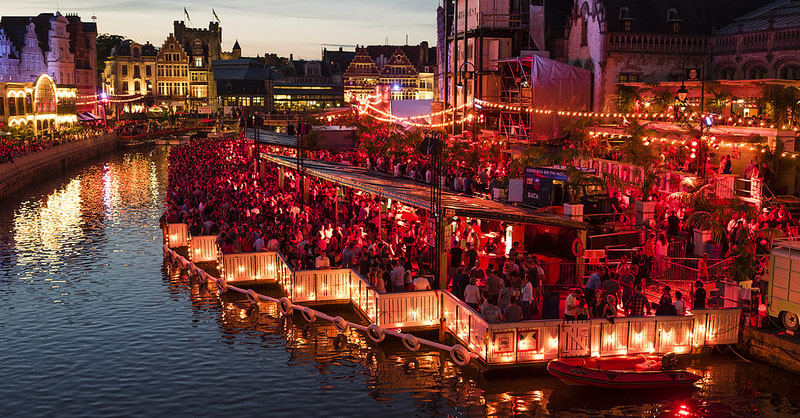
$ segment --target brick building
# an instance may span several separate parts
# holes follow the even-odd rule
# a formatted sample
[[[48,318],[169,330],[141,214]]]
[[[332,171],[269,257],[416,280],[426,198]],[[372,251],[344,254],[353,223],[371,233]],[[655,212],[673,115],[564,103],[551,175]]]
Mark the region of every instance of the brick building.
[[[37,81],[42,74],[48,74],[56,84],[75,87],[79,96],[92,96],[97,93],[96,60],[96,41],[97,31],[95,23],[85,23],[76,15],[64,15],[58,13],[43,13],[36,16],[5,16],[0,19],[0,81],[24,83]],[[87,108],[79,110],[91,110],[93,106]]]
[[[723,8],[718,1],[706,0],[679,2],[664,0],[575,0],[566,27],[564,42],[564,60],[593,72],[593,111],[619,111],[623,105],[624,87],[642,88],[655,85],[670,92],[685,81],[695,79],[689,83],[690,96],[699,101],[699,79],[718,82],[711,87],[721,88],[726,85],[722,80],[739,80],[728,84],[735,94],[753,96],[767,83],[757,80],[798,78],[800,46],[800,3],[792,0],[778,0],[768,4],[739,0],[726,1]]]

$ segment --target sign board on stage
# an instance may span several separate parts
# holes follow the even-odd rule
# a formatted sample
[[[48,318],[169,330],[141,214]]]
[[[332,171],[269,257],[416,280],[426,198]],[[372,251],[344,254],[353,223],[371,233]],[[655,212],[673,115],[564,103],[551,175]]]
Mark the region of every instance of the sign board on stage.
[[[197,109],[198,113],[201,114],[211,114],[212,112],[212,107],[210,106],[199,106]]]
[[[605,250],[599,249],[601,250],[585,250],[583,257],[587,259],[590,264],[600,264],[600,259],[605,258],[606,254],[605,255]]]

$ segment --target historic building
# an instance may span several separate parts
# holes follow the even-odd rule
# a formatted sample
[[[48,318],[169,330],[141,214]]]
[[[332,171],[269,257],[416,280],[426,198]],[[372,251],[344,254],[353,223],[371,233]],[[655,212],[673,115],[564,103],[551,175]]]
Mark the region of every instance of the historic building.
[[[237,41],[232,52],[223,57],[222,45],[222,29],[217,22],[209,22],[208,28],[195,28],[187,27],[183,21],[174,21],[174,38],[181,45],[189,60],[189,80],[188,105],[192,108],[208,105],[211,98],[216,96],[216,87],[214,83],[212,64],[214,60],[230,59],[241,57],[241,49]]]
[[[700,0],[689,2],[675,2],[663,0],[575,0],[565,33],[565,60],[593,72],[592,98],[594,111],[630,110],[630,98],[625,95],[626,88],[651,90],[660,88],[668,93],[685,82],[694,101],[699,101],[701,79],[715,84],[707,85],[707,94],[712,87],[718,94],[721,89],[732,89],[733,95],[745,95],[754,101],[764,85],[771,84],[769,80],[798,78],[800,42],[800,3],[792,0],[779,0],[766,4],[741,0],[729,0],[721,7],[718,1]]]
[[[77,123],[77,92],[74,86],[57,86],[54,80],[47,74],[42,74],[35,81],[17,82],[0,82],[0,128],[9,127],[29,128],[36,134],[40,134],[63,128],[71,127]]]
[[[735,19],[732,23],[714,32],[712,65],[713,77],[719,80],[746,80],[769,79],[800,80],[800,1],[780,0],[769,4]]]
[[[65,16],[57,12],[40,14],[36,16],[5,16],[0,19],[0,81],[24,83],[37,81],[42,74],[48,74],[57,85],[74,86],[78,95],[94,97],[97,92],[96,61],[96,40],[97,32],[95,23],[83,23],[78,15]]]
[[[170,34],[158,52],[156,58],[156,88],[155,93],[157,102],[166,104],[172,107],[185,107],[188,102],[190,78],[189,73],[189,56],[173,34]]]
[[[111,51],[111,56],[107,58],[103,76],[105,93],[113,95],[142,95],[150,97],[152,102],[154,88],[156,88],[156,65],[157,52],[155,47],[149,43],[142,44],[129,40],[125,40]]]
[[[435,48],[429,48],[426,41],[416,46],[370,46],[357,48],[354,56],[342,76],[344,87],[345,102],[353,102],[374,94],[376,86],[389,86],[393,100],[415,100],[432,99],[436,97],[435,75],[437,70],[435,63]]]

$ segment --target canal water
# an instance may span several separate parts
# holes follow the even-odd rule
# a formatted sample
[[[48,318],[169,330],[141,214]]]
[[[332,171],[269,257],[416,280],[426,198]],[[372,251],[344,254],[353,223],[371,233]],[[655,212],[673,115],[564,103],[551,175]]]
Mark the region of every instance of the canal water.
[[[182,278],[177,270],[163,263],[159,225],[166,178],[166,150],[148,149],[115,154],[2,202],[0,206],[0,410],[3,416],[39,417],[122,416],[395,416],[742,416],[796,417],[800,412],[800,383],[795,375],[755,363],[744,362],[730,352],[688,361],[688,367],[706,376],[702,384],[688,392],[655,393],[651,392],[619,393],[563,385],[542,370],[502,371],[485,375],[455,366],[447,355],[434,351],[409,352],[391,338],[376,347],[356,331],[341,336],[324,320],[310,325],[299,319],[280,319],[275,306],[263,303],[257,313],[249,312],[246,301],[231,295],[220,300],[205,288]]]

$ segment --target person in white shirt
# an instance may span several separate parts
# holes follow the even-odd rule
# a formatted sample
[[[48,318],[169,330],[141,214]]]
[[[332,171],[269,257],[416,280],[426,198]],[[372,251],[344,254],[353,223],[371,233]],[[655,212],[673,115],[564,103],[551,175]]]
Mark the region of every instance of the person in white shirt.
[[[255,252],[264,251],[265,245],[263,235],[259,235],[257,239],[254,241],[253,245]]]
[[[565,307],[564,316],[565,321],[574,321],[576,318],[577,310],[580,305],[579,297],[583,295],[581,289],[577,288],[570,293],[566,299],[565,303]]]
[[[417,276],[413,281],[413,286],[415,291],[420,291],[431,290],[431,286],[429,280],[423,276]]]
[[[676,291],[675,294],[676,301],[675,299],[674,305],[676,312],[677,315],[686,315],[686,305],[684,301],[682,299],[682,294],[680,291]]]
[[[318,269],[329,269],[330,267],[330,260],[326,252],[322,252],[319,256],[316,257],[315,262],[315,268]]]
[[[480,305],[480,298],[481,300],[480,290],[476,284],[476,278],[470,278],[470,284],[465,287],[464,294],[464,301],[471,307],[478,312]]]
[[[524,283],[522,289],[522,299],[523,319],[530,319],[531,306],[533,299],[533,287],[526,274],[524,278]]]

